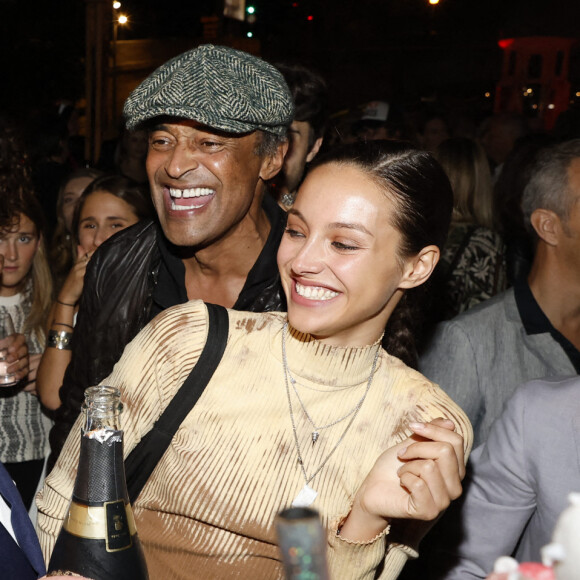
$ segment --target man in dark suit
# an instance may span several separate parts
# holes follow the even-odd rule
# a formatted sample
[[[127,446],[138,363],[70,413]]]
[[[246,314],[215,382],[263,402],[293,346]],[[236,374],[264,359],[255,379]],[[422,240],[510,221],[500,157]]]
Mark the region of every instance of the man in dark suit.
[[[0,578],[20,580],[37,579],[45,573],[45,566],[37,537],[19,493],[4,466],[0,463]]]

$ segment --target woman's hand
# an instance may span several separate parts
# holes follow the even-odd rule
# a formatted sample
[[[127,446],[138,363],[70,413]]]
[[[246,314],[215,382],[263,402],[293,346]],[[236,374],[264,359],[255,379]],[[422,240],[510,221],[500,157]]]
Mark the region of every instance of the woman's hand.
[[[378,459],[356,495],[352,509],[341,529],[341,537],[356,541],[369,541],[385,528],[391,519],[412,519],[429,521],[437,518],[462,491],[461,482],[465,474],[463,437],[454,432],[454,424],[448,419],[437,419],[428,423],[412,423],[408,425],[415,434],[405,441],[385,451]]]
[[[16,333],[0,340],[0,347],[7,348],[7,353],[6,360],[8,364],[8,372],[14,373],[17,381],[20,381],[28,376],[29,368],[29,360],[28,347],[24,335]]]
[[[73,266],[64,282],[58,297],[61,303],[76,305],[79,300],[83,289],[86,269],[91,257],[94,252],[86,252],[78,245],[78,255],[76,263]]]

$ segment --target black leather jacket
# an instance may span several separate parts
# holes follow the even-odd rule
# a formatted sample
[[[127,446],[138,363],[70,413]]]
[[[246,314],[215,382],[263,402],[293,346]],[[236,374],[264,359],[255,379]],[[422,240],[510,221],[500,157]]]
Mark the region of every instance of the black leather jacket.
[[[72,358],[66,372],[60,392],[61,406],[55,413],[55,423],[50,434],[51,453],[48,468],[52,468],[80,411],[86,388],[97,384],[110,374],[125,347],[162,307],[153,300],[163,254],[159,247],[163,233],[156,223],[148,221],[139,223],[120,232],[105,242],[93,256],[87,269],[72,346]],[[263,205],[271,224],[271,230],[265,246],[252,269],[234,307],[238,310],[263,311],[285,310],[286,306],[276,263],[276,253],[285,225],[286,215],[271,198],[266,197]]]

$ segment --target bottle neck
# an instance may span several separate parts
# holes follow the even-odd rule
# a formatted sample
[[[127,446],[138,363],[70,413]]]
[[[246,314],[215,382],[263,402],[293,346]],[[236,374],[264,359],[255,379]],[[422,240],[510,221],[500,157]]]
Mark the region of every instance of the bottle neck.
[[[123,458],[123,433],[120,429],[120,413],[122,409],[119,390],[111,387],[98,386],[87,389],[83,406],[84,417],[78,470],[73,493],[73,500],[88,505],[96,505],[121,499],[128,501]]]
[[[128,503],[128,494],[126,484],[123,457],[123,436],[122,431],[112,431],[108,440],[102,442],[95,438],[90,438],[85,435],[81,436],[81,445],[78,470],[73,493],[73,499],[87,505],[99,505],[106,502],[122,499]]]
[[[120,392],[117,388],[105,386],[89,387],[85,392],[85,400],[82,407],[84,418],[83,433],[86,434],[102,430],[120,430],[121,427],[120,416],[123,407],[120,401]]]

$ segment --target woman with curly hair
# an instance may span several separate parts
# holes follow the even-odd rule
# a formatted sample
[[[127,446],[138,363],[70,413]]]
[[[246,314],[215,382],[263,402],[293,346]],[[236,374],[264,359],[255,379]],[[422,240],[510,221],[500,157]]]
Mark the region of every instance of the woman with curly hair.
[[[23,152],[18,131],[6,124],[0,131],[0,252],[4,265],[0,281],[0,309],[10,314],[15,332],[24,335],[28,347],[30,367],[26,363],[26,373],[21,372],[16,376],[21,379],[18,384],[0,389],[0,458],[16,483],[26,506],[30,507],[34,493],[42,473],[51,422],[44,412],[35,390],[36,371],[45,343],[45,326],[52,299],[52,280],[46,257],[43,234],[44,216],[32,190],[26,156]]]

